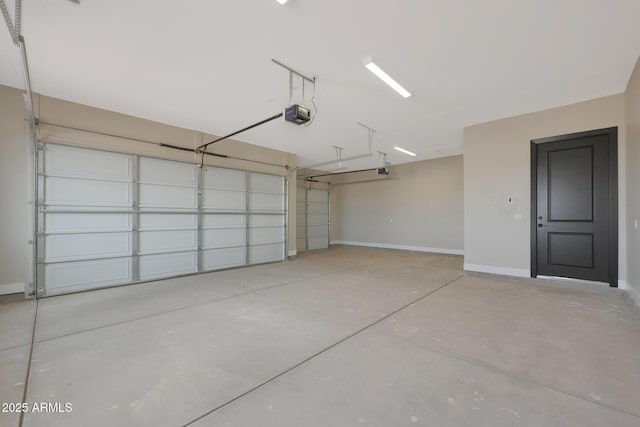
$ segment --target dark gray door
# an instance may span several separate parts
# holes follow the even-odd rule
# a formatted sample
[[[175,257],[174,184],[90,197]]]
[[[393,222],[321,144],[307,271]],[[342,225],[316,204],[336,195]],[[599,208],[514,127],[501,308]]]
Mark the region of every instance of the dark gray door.
[[[617,160],[616,155],[617,129],[606,129],[535,141],[536,181],[537,188],[535,220],[535,270],[538,275],[568,277],[609,283],[617,287]]]

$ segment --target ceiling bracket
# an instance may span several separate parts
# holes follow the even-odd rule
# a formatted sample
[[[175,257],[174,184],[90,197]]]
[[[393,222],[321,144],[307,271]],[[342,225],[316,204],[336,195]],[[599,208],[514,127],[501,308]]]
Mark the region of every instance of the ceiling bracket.
[[[330,161],[328,161],[311,165],[296,168],[296,170],[307,169],[314,169],[325,166],[330,165],[337,163],[335,159]],[[343,158],[340,159],[343,162],[361,159],[371,157],[373,153],[367,153]],[[301,176],[306,176],[305,174]]]
[[[298,76],[305,80],[311,82],[309,83],[315,84],[316,79],[315,77],[311,78],[282,63],[275,59],[272,59],[272,62],[284,68],[289,71],[289,72]]]
[[[360,122],[357,122],[357,124],[367,129],[368,133],[368,143],[369,153],[373,152],[372,151],[372,147],[373,143],[374,135],[376,132],[376,130],[368,126],[367,126]]]
[[[342,154],[343,148],[338,146],[333,146],[336,152],[337,160],[338,167],[341,168],[343,167],[342,162]]]

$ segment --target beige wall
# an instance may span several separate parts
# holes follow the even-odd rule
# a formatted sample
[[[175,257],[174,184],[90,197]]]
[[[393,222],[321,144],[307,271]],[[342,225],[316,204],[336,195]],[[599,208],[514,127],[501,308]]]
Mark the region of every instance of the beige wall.
[[[20,91],[0,85],[0,292],[22,289],[27,278],[28,218],[28,171],[29,147],[27,139],[28,127],[25,118],[22,95]]]
[[[524,276],[530,275],[530,141],[533,139],[615,126],[619,127],[618,153],[619,157],[619,197],[620,227],[619,276],[622,281],[626,278],[625,143],[625,94],[612,96],[468,127],[464,131],[464,151],[465,269]],[[508,197],[512,198],[513,204],[507,203]]]
[[[47,97],[35,95],[34,102],[37,116],[42,123],[38,128],[38,138],[45,141],[64,143],[190,162],[200,162],[196,154],[160,147],[156,144],[140,142],[135,139],[193,148],[216,137],[206,134]],[[24,283],[29,280],[30,262],[28,258],[29,218],[28,200],[31,172],[31,160],[27,125],[24,119],[24,110],[21,91],[0,85],[0,208],[0,293],[2,285]],[[284,175],[286,171],[281,165],[289,165],[291,171],[295,170],[296,156],[292,154],[231,140],[226,140],[211,146],[209,151],[232,156],[232,160],[206,156],[204,164],[258,172]],[[295,253],[295,219],[296,215],[295,190],[296,174],[292,171],[289,192],[289,253]],[[105,136],[99,133],[117,135],[122,137]],[[258,161],[262,163],[249,162],[239,158]],[[75,130],[70,128],[84,129],[89,132]],[[273,163],[275,167],[263,163]]]
[[[627,278],[628,289],[636,302],[640,306],[640,176],[640,60],[639,60],[632,75],[625,95],[626,107],[627,163],[627,216],[628,220],[627,229],[627,243],[629,264]],[[637,227],[634,221],[638,222]]]
[[[462,155],[443,158],[392,166],[391,179],[334,186],[331,195],[331,242],[344,242],[406,249],[463,253],[463,168]],[[376,178],[376,171],[367,172],[371,177]]]

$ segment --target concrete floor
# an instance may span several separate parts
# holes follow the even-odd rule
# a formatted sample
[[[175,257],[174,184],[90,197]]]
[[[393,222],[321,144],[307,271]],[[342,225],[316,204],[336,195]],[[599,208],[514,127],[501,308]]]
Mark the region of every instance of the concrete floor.
[[[22,402],[26,386],[26,402],[72,403],[70,413],[25,413],[23,426],[358,426],[640,426],[640,312],[621,291],[562,282],[548,282],[463,274],[461,257],[358,248],[337,247],[328,250],[303,253],[294,261],[45,299],[35,302],[0,296],[0,402]],[[0,413],[0,426],[19,426],[19,414]]]

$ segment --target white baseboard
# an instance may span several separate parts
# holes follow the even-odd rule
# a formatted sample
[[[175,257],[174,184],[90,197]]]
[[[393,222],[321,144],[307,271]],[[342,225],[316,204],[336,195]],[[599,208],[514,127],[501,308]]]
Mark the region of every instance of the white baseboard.
[[[640,292],[632,287],[627,282],[623,280],[619,280],[618,284],[618,288],[624,290],[628,293],[630,297],[635,303],[639,308],[640,306]]]
[[[463,269],[469,271],[485,273],[501,275],[520,277],[530,277],[530,271],[526,269],[518,269],[502,267],[483,265],[479,265],[464,263]]]
[[[337,240],[335,241],[331,241],[331,244],[368,247],[403,250],[419,252],[425,252],[458,255],[464,255],[464,250],[453,249],[439,248],[416,246],[378,243],[347,241]]]
[[[25,284],[23,283],[14,283],[12,284],[0,284],[0,295],[12,294],[17,293],[24,293],[25,289]]]
[[[297,250],[291,250],[288,252],[288,256],[297,256]]]

